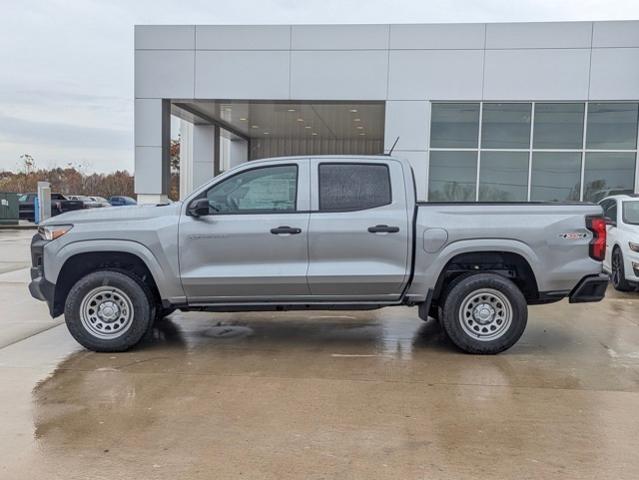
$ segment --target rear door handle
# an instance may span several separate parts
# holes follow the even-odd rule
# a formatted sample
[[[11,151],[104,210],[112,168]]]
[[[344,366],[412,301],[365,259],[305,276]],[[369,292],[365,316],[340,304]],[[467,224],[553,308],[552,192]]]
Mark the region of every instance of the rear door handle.
[[[396,233],[400,231],[400,228],[396,226],[380,225],[375,225],[377,226],[372,226],[367,229],[371,233]]]
[[[273,234],[279,235],[284,234],[290,234],[292,235],[299,234],[303,231],[299,228],[295,228],[288,226],[278,226],[280,227],[273,228],[269,231]]]

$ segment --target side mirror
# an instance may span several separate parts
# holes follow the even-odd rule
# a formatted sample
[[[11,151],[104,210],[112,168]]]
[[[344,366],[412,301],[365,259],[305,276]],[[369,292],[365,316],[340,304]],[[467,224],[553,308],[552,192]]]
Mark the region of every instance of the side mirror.
[[[201,198],[195,200],[191,202],[187,210],[188,214],[194,217],[198,217],[208,215],[210,214],[210,210],[208,200],[207,198]]]
[[[605,221],[606,225],[616,227],[617,225],[616,221],[608,217],[605,217]]]

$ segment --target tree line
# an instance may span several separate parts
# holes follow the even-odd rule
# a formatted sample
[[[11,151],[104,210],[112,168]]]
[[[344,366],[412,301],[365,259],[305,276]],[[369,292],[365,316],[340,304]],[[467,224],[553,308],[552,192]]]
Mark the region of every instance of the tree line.
[[[99,196],[106,198],[117,195],[135,197],[134,188],[134,178],[127,170],[120,170],[110,173],[85,173],[82,168],[71,165],[47,169],[43,168],[37,168],[35,161],[31,155],[25,154],[20,157],[22,165],[18,172],[0,171],[0,192],[27,193],[36,193],[38,181],[45,181],[50,183],[52,193],[60,193],[64,195],[76,195]],[[179,196],[179,163],[180,145],[179,140],[172,140],[170,147],[170,182],[168,195],[171,200],[177,200]]]

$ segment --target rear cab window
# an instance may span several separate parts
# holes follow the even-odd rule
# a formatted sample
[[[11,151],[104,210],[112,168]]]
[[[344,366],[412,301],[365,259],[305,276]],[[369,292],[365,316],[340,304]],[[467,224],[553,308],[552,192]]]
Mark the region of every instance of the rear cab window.
[[[319,176],[319,212],[332,212],[366,210],[391,204],[392,200],[391,184],[389,168],[386,164],[364,163],[320,163],[318,172]]]

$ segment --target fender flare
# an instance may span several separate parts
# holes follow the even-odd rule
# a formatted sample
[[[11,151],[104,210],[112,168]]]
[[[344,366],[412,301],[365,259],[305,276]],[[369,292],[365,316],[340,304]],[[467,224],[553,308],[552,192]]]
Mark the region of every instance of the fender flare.
[[[486,252],[501,252],[519,255],[527,262],[535,278],[534,279],[538,289],[539,288],[538,279],[542,273],[536,270],[540,264],[539,260],[533,249],[523,242],[512,239],[471,239],[452,242],[444,247],[437,255],[435,262],[428,268],[429,272],[428,275],[435,280],[431,288],[435,288],[439,283],[442,273],[452,259],[459,255],[467,253]]]
[[[162,299],[169,298],[177,296],[171,293],[170,282],[156,257],[145,245],[131,240],[83,240],[64,245],[56,254],[55,258],[55,262],[46,262],[47,258],[45,254],[45,274],[49,282],[56,283],[63,266],[73,257],[80,254],[104,252],[114,252],[131,254],[137,257],[146,265],[154,280]]]

